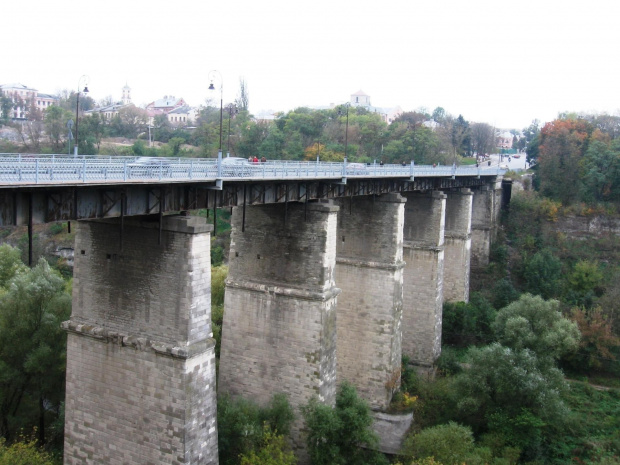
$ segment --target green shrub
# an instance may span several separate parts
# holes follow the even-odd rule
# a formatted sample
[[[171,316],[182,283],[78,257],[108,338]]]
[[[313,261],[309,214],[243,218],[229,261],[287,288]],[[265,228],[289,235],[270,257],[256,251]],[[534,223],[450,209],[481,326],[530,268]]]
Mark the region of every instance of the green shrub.
[[[252,450],[260,455],[260,449],[265,446],[266,431],[275,435],[282,432],[288,432],[293,419],[292,409],[284,395],[275,395],[267,407],[261,408],[251,401],[241,398],[233,399],[226,395],[218,397],[218,407],[217,412],[219,460],[222,465],[237,465],[240,456],[252,457]]]
[[[368,404],[357,396],[357,392],[353,386],[345,382],[338,389],[335,408],[320,403],[316,398],[312,398],[309,403],[302,407],[302,411],[308,432],[307,439],[308,451],[312,465],[346,465],[350,464],[361,465],[379,465],[388,463],[384,456],[372,449],[376,444],[378,440],[372,429],[373,418]]]
[[[35,440],[28,440],[24,439],[9,446],[7,446],[4,439],[0,438],[0,465],[58,465],[53,459],[51,455],[39,448]]]
[[[402,453],[406,456],[416,459],[420,459],[431,457],[445,465],[460,465],[465,462],[472,463],[468,461],[474,449],[474,441],[473,434],[470,428],[465,426],[459,425],[453,422],[446,424],[427,428],[415,435],[408,437],[405,442]]]

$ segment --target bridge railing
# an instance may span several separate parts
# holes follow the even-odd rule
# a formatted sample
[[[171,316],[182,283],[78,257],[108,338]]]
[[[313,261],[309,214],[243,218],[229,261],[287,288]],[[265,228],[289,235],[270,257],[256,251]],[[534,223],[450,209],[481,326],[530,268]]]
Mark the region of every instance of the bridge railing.
[[[218,180],[218,159],[97,156],[38,155],[24,154],[0,154],[0,185],[82,183],[154,182],[185,182],[195,180]],[[497,175],[506,171],[493,167],[484,168],[471,166],[444,166],[380,164],[345,163],[312,161],[271,161],[254,163],[237,158],[221,160],[221,180],[264,179],[340,179],[344,178],[413,177],[419,176],[430,177]]]

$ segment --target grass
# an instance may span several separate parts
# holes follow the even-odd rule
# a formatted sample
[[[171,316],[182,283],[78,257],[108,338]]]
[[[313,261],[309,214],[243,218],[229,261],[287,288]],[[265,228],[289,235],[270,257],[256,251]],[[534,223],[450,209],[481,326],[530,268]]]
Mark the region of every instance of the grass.
[[[570,390],[565,396],[564,400],[571,410],[570,414],[567,419],[567,430],[557,439],[556,454],[559,463],[596,463],[604,459],[620,458],[620,389],[598,390],[587,384],[579,382],[570,382]]]

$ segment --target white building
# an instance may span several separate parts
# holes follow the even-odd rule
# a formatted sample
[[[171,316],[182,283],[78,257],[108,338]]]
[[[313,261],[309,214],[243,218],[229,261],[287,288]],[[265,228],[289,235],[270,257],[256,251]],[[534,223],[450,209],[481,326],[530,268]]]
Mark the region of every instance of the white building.
[[[2,94],[10,98],[13,103],[13,108],[11,109],[10,118],[14,120],[24,120],[28,118],[30,109],[33,107],[41,112],[58,101],[58,97],[49,94],[39,93],[37,89],[31,88],[18,83],[16,84],[6,84],[0,85],[0,90]]]
[[[379,114],[384,122],[390,124],[399,116],[403,113],[402,108],[398,106],[391,108],[372,107],[370,100],[370,96],[361,90],[360,90],[350,95],[350,105],[353,107],[361,107],[366,109],[370,112]]]

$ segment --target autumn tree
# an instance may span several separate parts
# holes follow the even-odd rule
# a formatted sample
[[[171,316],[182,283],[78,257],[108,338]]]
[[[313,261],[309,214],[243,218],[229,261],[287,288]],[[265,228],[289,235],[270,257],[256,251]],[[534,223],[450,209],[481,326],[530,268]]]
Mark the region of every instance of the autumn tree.
[[[545,125],[541,131],[541,135],[538,158],[539,162],[540,188],[543,194],[553,199],[558,200],[565,204],[570,204],[579,198],[580,172],[580,162],[587,148],[589,135],[593,129],[586,121],[578,119],[558,119]]]

